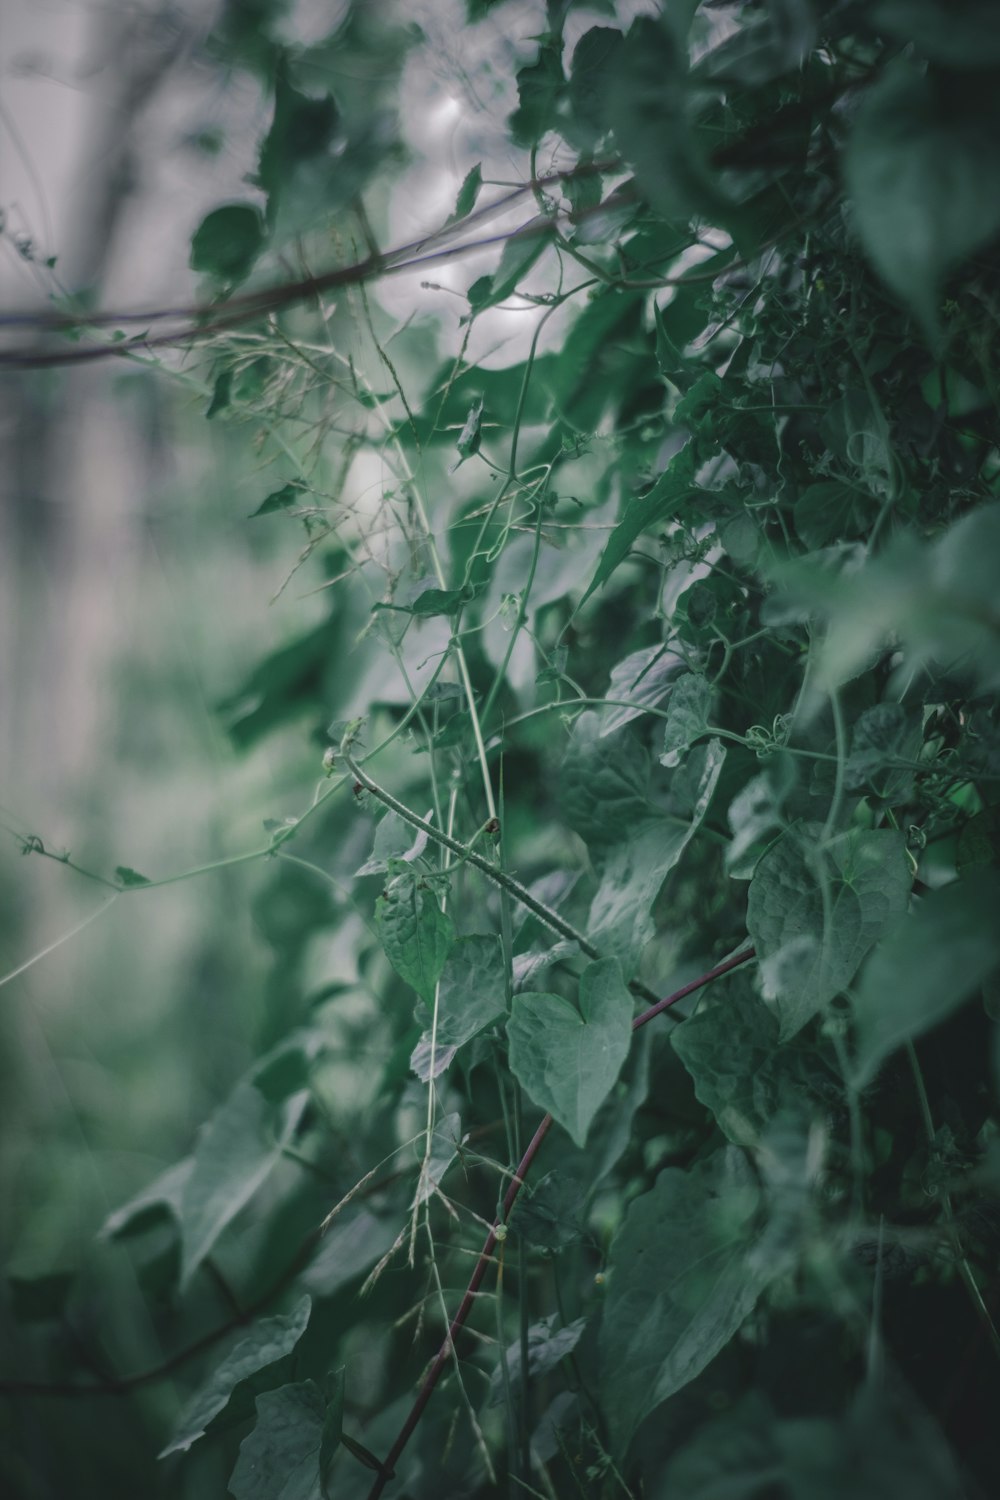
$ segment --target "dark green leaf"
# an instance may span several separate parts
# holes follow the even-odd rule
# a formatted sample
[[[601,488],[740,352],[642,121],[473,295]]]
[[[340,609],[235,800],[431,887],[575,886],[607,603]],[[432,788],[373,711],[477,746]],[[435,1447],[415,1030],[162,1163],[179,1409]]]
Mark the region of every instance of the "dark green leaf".
[[[290,1313],[261,1319],[241,1338],[201,1385],[186,1405],[177,1421],[174,1436],[159,1454],[160,1459],[176,1452],[185,1452],[203,1435],[210,1422],[223,1412],[239,1385],[280,1360],[294,1349],[309,1320],[311,1302],[308,1296],[300,1298]]]
[[[482,179],[481,162],[472,167],[463,180],[457,197],[455,209],[445,224],[454,223],[466,217],[474,207],[482,186]]]
[[[677,457],[647,493],[628,502],[622,519],[613,532],[602,554],[597,568],[580,601],[581,606],[595,590],[603,585],[627,555],[632,545],[643,532],[675,515],[698,491],[692,484],[689,463],[683,453]]]
[[[919,1036],[951,1014],[981,984],[1000,961],[1000,877],[991,869],[928,894],[880,944],[866,966],[852,1000],[856,1028],[855,1085],[862,1086],[871,1080],[886,1057],[905,1042]]]
[[[559,782],[560,797],[566,822],[589,844],[599,847],[619,842],[629,828],[650,812],[648,755],[629,731],[606,737],[601,736],[601,719],[599,713],[586,711],[576,720],[562,764]]]
[[[529,1326],[527,1333],[528,1369],[530,1377],[537,1378],[556,1368],[560,1361],[574,1351],[585,1329],[585,1321],[582,1317],[563,1325],[555,1313]],[[512,1390],[518,1391],[522,1383],[521,1343],[519,1339],[508,1347],[505,1354],[508,1378]],[[498,1407],[505,1399],[505,1389],[501,1373],[498,1368],[491,1378],[488,1405]]]
[[[515,290],[550,243],[550,234],[546,219],[537,218],[506,240],[497,271],[481,277],[469,288],[468,299],[474,313],[479,313],[502,302]]]
[[[320,1500],[320,1454],[326,1405],[321,1389],[310,1380],[262,1393],[256,1400],[256,1425],[241,1444],[238,1459],[229,1481],[229,1489],[236,1500]]]
[[[611,1279],[601,1327],[601,1360],[603,1400],[617,1451],[623,1452],[643,1417],[697,1376],[731,1339],[752,1310],[770,1275],[765,1261],[754,1257],[754,1221],[758,1206],[758,1190],[742,1157],[731,1147],[685,1172],[671,1168],[660,1173],[652,1190],[633,1200],[610,1250]]]
[[[795,1035],[817,1012],[849,984],[864,957],[886,928],[905,913],[912,876],[902,836],[889,831],[853,832],[836,840],[825,855],[812,840],[819,830],[798,828],[784,835],[758,862],[749,888],[747,925],[758,955],[763,992],[777,1007],[782,1041]],[[824,919],[824,883],[827,889],[828,926]]]
[[[202,221],[192,237],[190,263],[195,271],[212,276],[218,281],[232,285],[245,279],[264,246],[265,232],[261,214],[253,204],[228,204],[211,212]]]
[[[310,1096],[304,1089],[275,1104],[268,1100],[254,1078],[243,1080],[199,1132],[192,1169],[182,1185],[180,1205],[182,1255],[181,1286],[185,1287],[228,1223],[263,1184],[297,1130]]]
[[[845,152],[845,173],[857,224],[866,251],[885,282],[913,309],[928,332],[938,338],[940,326],[938,299],[945,275],[1000,231],[1000,159],[995,148],[999,119],[994,88],[949,87],[911,62],[897,61],[870,90],[863,101]]]
[[[610,851],[603,864],[600,885],[591,906],[586,933],[600,950],[619,957],[627,974],[633,974],[643,949],[654,930],[652,907],[667,874],[675,867],[704,818],[725,760],[726,751],[716,739],[692,756],[691,783],[694,795],[690,806],[637,825]]]
[[[248,518],[252,518],[287,510],[303,501],[303,490],[301,485],[294,483],[289,483],[269,494]]]

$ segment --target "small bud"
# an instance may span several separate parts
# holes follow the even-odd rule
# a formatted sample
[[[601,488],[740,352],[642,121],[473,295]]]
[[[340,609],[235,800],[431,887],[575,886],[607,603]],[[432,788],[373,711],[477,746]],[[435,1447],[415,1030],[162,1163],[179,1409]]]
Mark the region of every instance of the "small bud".
[[[496,1226],[494,1232],[494,1236],[497,1242],[502,1243],[508,1238],[508,1229],[506,1225],[501,1223]]]
[[[334,773],[336,762],[336,755],[334,747],[328,747],[324,753],[322,763],[324,774],[329,777]]]
[[[360,796],[364,790],[363,784],[359,781],[355,781],[353,784],[352,790],[355,797]]]
[[[500,829],[500,823],[498,818],[492,816],[485,825],[484,830],[487,834],[495,836],[499,835]]]

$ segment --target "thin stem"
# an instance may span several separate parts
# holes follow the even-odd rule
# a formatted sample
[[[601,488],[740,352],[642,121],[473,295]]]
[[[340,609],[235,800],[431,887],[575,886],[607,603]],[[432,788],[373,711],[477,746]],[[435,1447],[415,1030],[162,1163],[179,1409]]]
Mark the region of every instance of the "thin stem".
[[[506,1224],[529,1171],[553,1123],[553,1117],[548,1113],[540,1123],[527,1147],[504,1197],[500,1214],[486,1237],[462,1300],[449,1328],[447,1335],[425,1376],[413,1405],[397,1436],[369,1493],[368,1500],[378,1500],[425,1409],[452,1353],[457,1336],[468,1318],[498,1242],[498,1230],[503,1229],[502,1238],[506,1238]],[[637,1030],[693,992],[755,956],[753,949],[746,949],[656,1003],[633,1020],[632,1029]]]

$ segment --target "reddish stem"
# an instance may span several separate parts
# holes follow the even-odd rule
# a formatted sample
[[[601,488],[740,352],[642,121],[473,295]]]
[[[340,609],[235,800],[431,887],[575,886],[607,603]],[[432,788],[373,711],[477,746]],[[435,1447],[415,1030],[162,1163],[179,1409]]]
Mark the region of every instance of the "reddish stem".
[[[546,1114],[536,1130],[520,1162],[503,1199],[502,1214],[488,1233],[464,1294],[444,1340],[425,1376],[413,1405],[390,1450],[379,1474],[369,1491],[368,1500],[378,1500],[390,1479],[394,1477],[395,1466],[418,1423],[449,1359],[457,1336],[468,1317],[496,1246],[498,1227],[506,1223],[535,1157],[553,1122],[552,1114]],[[692,993],[755,956],[754,948],[748,948],[657,1002],[633,1020],[631,1029],[638,1030],[660,1014]]]

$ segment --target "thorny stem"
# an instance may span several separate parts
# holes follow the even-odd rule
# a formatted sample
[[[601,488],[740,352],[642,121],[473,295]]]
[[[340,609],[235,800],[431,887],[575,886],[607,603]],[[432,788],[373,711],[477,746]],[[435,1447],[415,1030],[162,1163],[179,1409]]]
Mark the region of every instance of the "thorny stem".
[[[444,1340],[425,1376],[413,1405],[396,1438],[368,1495],[368,1500],[377,1500],[394,1474],[395,1466],[418,1423],[451,1356],[455,1340],[468,1318],[498,1242],[497,1230],[506,1225],[528,1172],[554,1121],[548,1113],[541,1121],[524,1153],[504,1196],[501,1214],[488,1233],[464,1294]],[[633,1020],[632,1029],[637,1030],[687,996],[755,956],[753,948],[749,948],[730,958],[656,1003]]]

